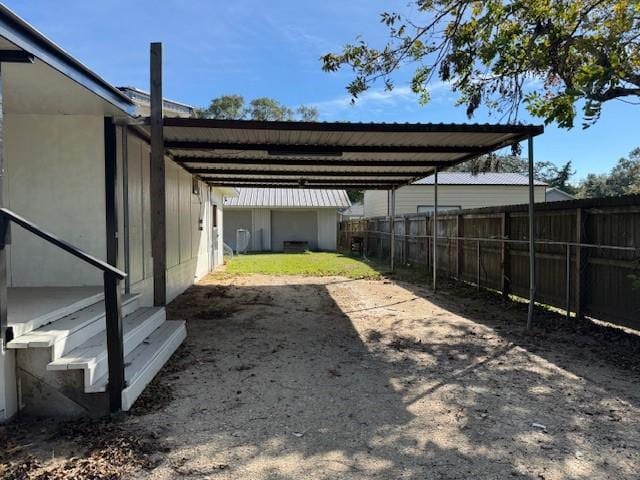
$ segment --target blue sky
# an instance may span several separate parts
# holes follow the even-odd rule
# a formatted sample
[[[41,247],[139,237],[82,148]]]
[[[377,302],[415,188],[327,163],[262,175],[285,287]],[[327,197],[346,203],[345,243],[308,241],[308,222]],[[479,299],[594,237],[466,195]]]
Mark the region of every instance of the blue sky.
[[[351,106],[344,88],[352,76],[346,71],[330,74],[322,72],[319,57],[362,35],[372,43],[382,44],[386,30],[379,24],[379,13],[386,9],[403,8],[406,2],[371,0],[325,0],[314,2],[295,0],[239,0],[231,1],[199,0],[137,0],[133,1],[23,0],[4,3],[70,53],[115,85],[130,85],[148,89],[148,51],[151,40],[164,43],[164,89],[167,97],[197,106],[206,105],[212,97],[236,92],[248,99],[267,95],[293,107],[303,104],[317,106],[323,120],[409,122],[469,122],[462,107],[454,107],[455,95],[444,87],[436,88],[428,105],[420,106],[407,87],[408,72],[400,72],[393,94],[384,92],[381,86],[364,95],[355,106]],[[590,173],[606,172],[621,157],[640,144],[639,127],[640,107],[614,101],[606,105],[599,123],[585,131],[578,127],[568,132],[549,125],[544,135],[536,139],[535,159],[561,163],[571,159],[577,171],[576,180]],[[484,111],[474,117],[473,122],[497,122]],[[523,114],[521,121],[542,123]]]

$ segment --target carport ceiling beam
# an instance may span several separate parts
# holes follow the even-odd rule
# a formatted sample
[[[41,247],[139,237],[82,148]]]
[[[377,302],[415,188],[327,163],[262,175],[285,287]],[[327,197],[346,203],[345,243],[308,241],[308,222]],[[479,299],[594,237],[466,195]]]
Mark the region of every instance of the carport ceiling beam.
[[[319,185],[308,183],[301,185],[298,183],[251,183],[226,182],[210,181],[207,185],[214,186],[228,186],[240,188],[279,188],[326,189],[344,189],[367,190],[387,190],[391,188],[388,184],[362,184],[354,185],[341,183],[337,184],[323,184]],[[396,186],[401,186],[405,184],[400,184]]]
[[[196,141],[165,140],[165,148],[179,150],[200,150],[267,151],[271,156],[286,155],[340,155],[344,153],[388,153],[392,154],[403,153],[446,153],[481,154],[488,151],[489,147],[469,146],[422,146],[400,145],[310,145],[276,144],[239,143]]]
[[[270,158],[249,158],[227,157],[206,157],[184,156],[174,156],[173,160],[178,163],[195,163],[211,165],[222,165],[226,164],[243,165],[270,166],[318,166],[320,160],[316,159],[292,159]],[[399,167],[443,167],[451,164],[451,162],[441,161],[397,160],[368,160],[322,159],[320,165],[327,166],[360,167],[372,168]]]
[[[306,176],[313,177],[353,177],[357,176],[376,177],[392,177],[397,178],[423,176],[429,175],[434,170],[430,169],[419,171],[380,172],[370,171],[359,171],[354,173],[353,171],[315,171],[293,170],[258,170],[236,169],[221,169],[199,168],[186,168],[191,173],[201,175],[221,176],[226,175],[239,175],[255,177],[268,176],[291,176],[302,177]]]
[[[408,177],[404,181],[401,176],[397,179],[393,180],[361,179],[351,178],[343,180],[333,179],[306,179],[303,177],[299,179],[288,179],[264,177],[258,177],[254,179],[239,177],[222,177],[218,179],[206,179],[204,180],[218,181],[228,183],[249,183],[253,181],[260,183],[299,183],[335,184],[340,183],[357,185],[360,184],[365,184],[395,185],[402,183],[408,182],[412,179]]]

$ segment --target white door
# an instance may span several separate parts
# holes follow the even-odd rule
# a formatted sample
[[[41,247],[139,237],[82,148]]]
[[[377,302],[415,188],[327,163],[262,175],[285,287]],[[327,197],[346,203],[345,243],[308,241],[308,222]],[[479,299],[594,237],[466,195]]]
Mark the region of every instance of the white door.
[[[210,212],[211,219],[210,223],[211,227],[210,244],[209,268],[210,272],[214,270],[218,263],[218,256],[219,234],[217,222],[217,205],[213,204],[211,207]]]

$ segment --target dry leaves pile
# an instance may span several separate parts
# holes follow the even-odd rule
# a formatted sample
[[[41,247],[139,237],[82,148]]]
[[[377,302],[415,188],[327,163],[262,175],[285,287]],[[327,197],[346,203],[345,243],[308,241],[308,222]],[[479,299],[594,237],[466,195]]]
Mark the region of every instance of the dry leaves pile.
[[[115,480],[140,469],[153,469],[157,464],[160,456],[155,454],[167,449],[152,434],[131,429],[115,421],[105,420],[82,420],[62,423],[50,439],[83,452],[77,456],[71,456],[59,462],[51,461],[46,465],[28,452],[31,445],[31,439],[39,436],[38,423],[4,426],[2,432],[2,443],[8,447],[4,451],[0,466],[0,478],[11,480],[56,480],[60,479],[91,480]]]

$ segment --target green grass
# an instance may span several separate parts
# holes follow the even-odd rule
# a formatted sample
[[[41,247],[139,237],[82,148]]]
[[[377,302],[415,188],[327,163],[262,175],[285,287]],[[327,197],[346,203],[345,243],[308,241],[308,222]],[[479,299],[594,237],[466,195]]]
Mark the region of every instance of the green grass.
[[[373,264],[362,260],[338,253],[320,252],[307,252],[305,253],[275,253],[251,254],[236,256],[229,260],[225,270],[225,274],[238,275],[261,274],[272,275],[335,276],[343,276],[351,278],[380,278],[380,273]]]

